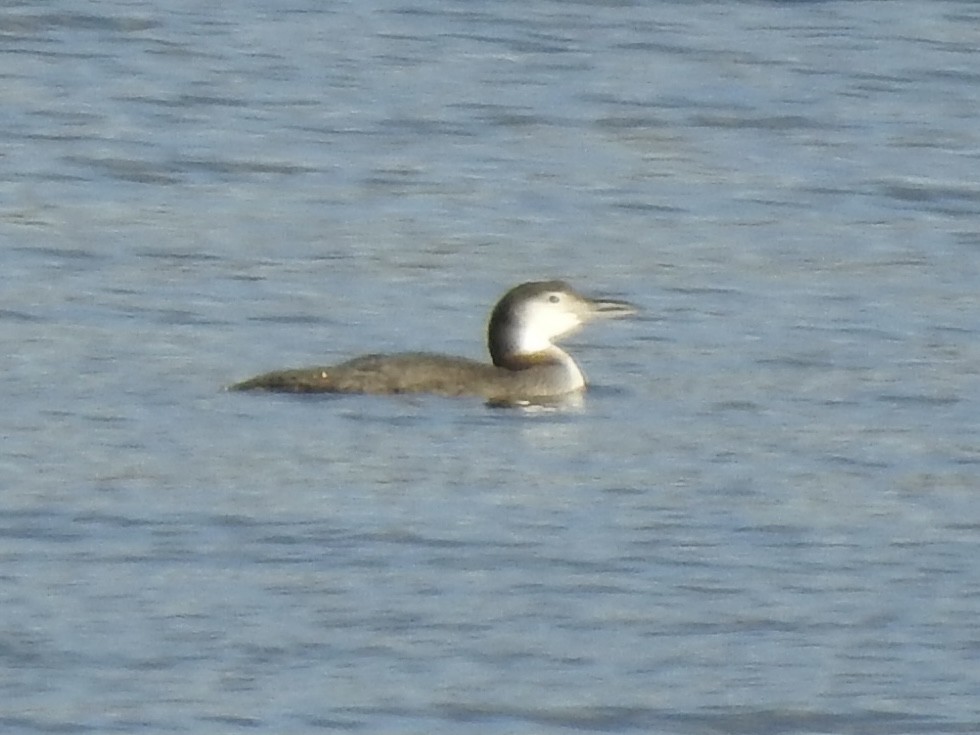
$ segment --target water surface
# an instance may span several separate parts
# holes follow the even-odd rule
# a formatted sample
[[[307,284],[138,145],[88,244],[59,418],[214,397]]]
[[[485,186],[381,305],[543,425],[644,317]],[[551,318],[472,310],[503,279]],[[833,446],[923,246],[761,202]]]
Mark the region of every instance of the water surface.
[[[978,326],[980,10],[969,2],[619,3],[293,2],[283,3],[19,2],[0,9],[0,341],[4,392],[0,465],[0,723],[5,731],[511,733],[968,733],[980,728],[980,552]],[[513,412],[443,398],[307,398],[225,393],[222,386],[264,370],[341,360],[362,351],[429,349],[481,357],[486,314],[499,294],[520,281],[553,277],[643,306],[642,318],[586,330],[569,344],[595,386],[578,411]]]

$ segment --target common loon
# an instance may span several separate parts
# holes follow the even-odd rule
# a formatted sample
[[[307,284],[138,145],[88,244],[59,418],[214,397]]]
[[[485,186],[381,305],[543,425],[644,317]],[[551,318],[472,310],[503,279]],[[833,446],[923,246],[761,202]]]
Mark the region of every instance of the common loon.
[[[300,393],[318,392],[384,394],[426,393],[447,396],[479,396],[492,403],[535,403],[552,401],[584,390],[586,383],[584,375],[572,357],[551,341],[574,331],[585,323],[598,318],[635,315],[637,308],[625,301],[589,299],[579,294],[562,280],[523,283],[509,290],[495,306],[489,320],[488,344],[492,365],[464,358],[424,352],[364,355],[335,365],[269,372],[230,386],[230,391],[259,390]]]

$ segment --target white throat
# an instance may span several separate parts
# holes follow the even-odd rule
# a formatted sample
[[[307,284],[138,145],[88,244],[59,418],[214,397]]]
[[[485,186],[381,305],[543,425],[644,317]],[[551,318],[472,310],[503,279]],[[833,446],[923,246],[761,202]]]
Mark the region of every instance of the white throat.
[[[562,392],[570,392],[580,390],[586,386],[586,379],[580,368],[573,358],[566,352],[559,347],[552,344],[547,350],[548,354],[560,362],[563,376]]]

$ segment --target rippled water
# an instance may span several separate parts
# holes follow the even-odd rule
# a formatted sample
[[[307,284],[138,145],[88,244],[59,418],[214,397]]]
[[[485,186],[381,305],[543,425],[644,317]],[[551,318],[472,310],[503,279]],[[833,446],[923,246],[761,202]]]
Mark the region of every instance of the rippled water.
[[[980,390],[980,127],[980,6],[967,2],[622,3],[514,2],[67,3],[11,2],[0,8],[0,362],[4,391],[0,461],[0,724],[5,732],[309,732],[971,733],[980,729]],[[221,392],[221,386],[264,370],[339,360],[365,350],[432,349],[480,357],[487,311],[501,292],[518,281],[552,276],[644,306],[642,318],[586,331],[569,345],[595,384],[582,408],[561,412],[498,411],[468,400],[260,396]]]

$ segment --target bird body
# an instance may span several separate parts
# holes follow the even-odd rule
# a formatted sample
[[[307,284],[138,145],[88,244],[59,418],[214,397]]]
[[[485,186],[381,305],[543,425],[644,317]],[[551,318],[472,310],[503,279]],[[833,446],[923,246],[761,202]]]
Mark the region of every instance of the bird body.
[[[575,330],[587,321],[597,318],[626,316],[637,312],[633,305],[620,301],[589,299],[578,294],[562,281],[523,283],[507,292],[493,310],[488,327],[488,343],[492,365],[465,358],[425,352],[365,355],[334,365],[269,372],[231,386],[232,390],[261,390],[298,393],[352,393],[385,394],[425,393],[452,397],[469,395],[500,403],[545,401],[583,390],[586,385],[584,376],[572,357],[551,341]]]

